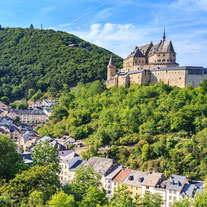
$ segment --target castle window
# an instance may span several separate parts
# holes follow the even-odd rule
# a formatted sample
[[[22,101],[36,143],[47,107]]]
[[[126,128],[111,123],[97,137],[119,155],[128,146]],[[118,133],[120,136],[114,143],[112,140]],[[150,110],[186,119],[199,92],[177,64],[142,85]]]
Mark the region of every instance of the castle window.
[[[162,59],[162,62],[165,62],[165,59]]]
[[[181,77],[178,78],[181,79]]]
[[[157,55],[160,56],[160,54]]]
[[[165,54],[162,55],[165,56]]]
[[[172,59],[169,61],[172,62]]]

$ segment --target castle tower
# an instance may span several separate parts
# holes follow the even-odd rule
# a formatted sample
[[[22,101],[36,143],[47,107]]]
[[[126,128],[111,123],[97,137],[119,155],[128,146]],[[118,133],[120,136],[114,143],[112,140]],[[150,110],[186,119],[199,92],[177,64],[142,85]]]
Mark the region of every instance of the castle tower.
[[[116,75],[116,68],[114,64],[113,57],[112,55],[111,55],[109,63],[107,67],[107,80],[109,80]]]

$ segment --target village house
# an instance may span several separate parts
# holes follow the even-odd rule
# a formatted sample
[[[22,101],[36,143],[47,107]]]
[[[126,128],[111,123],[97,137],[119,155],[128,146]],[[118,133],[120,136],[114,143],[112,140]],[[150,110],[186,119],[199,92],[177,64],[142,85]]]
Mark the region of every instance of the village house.
[[[30,101],[29,103],[28,101],[28,105],[29,109],[32,109],[38,107],[42,107],[42,102],[40,101],[34,102]]]
[[[147,172],[137,171],[133,170],[129,173],[128,178],[127,176],[123,182],[123,184],[124,184],[128,186],[128,190],[131,192],[133,198],[135,198],[137,196],[141,196],[142,192],[142,182],[143,182],[145,178],[148,174]]]
[[[168,207],[172,206],[174,202],[180,200],[181,196],[183,199],[182,194],[182,193],[186,193],[185,192],[187,189],[184,192],[184,188],[185,184],[190,184],[185,176],[176,175],[172,175],[169,180],[168,179],[166,190],[167,188],[166,195],[166,207]],[[195,187],[194,185],[193,187]],[[182,191],[183,189],[183,192]]]
[[[123,168],[115,177],[112,182],[112,193],[113,195],[115,191],[118,187],[118,186],[122,184],[122,183],[128,176],[131,172],[131,170],[126,168]]]
[[[80,165],[81,165],[82,161],[81,157],[77,154],[69,151],[68,153],[59,153],[60,161],[61,173],[60,171],[59,179],[62,184],[70,183],[74,177],[76,168]]]
[[[107,194],[111,194],[113,190],[112,188],[112,184],[113,180],[120,171],[122,171],[123,167],[124,166],[116,166],[112,168],[112,170],[108,172],[105,176],[104,189],[105,189]]]
[[[7,111],[9,107],[1,101],[0,102],[0,110],[6,110]]]
[[[44,99],[42,102],[42,107],[51,107],[55,105],[55,103],[59,102],[57,101],[59,100],[48,100]]]
[[[163,173],[159,173],[153,172],[152,173],[148,173],[148,175],[147,175],[142,183],[142,195],[149,193],[156,194],[160,195],[165,202],[166,198],[166,186],[167,182],[165,178]],[[167,205],[164,202],[163,206]]]
[[[57,141],[67,148],[69,144],[70,145],[73,145],[75,143],[75,139],[73,137],[69,136],[66,136],[66,135],[58,139],[57,140]]]
[[[52,109],[45,109],[42,111],[46,114],[47,118],[51,116],[53,111]]]
[[[13,112],[11,112],[16,114],[17,115],[15,116],[20,118],[20,123],[25,124],[33,124],[46,123],[46,114],[41,110],[16,110]],[[13,115],[12,113],[12,117],[16,117]]]
[[[93,157],[84,163],[84,166],[88,167],[92,167],[95,173],[101,175],[101,182],[104,188],[108,183],[106,179],[105,179],[110,171],[115,167],[119,165],[118,164],[115,160],[107,158],[97,157]],[[106,190],[108,190],[108,187],[106,187]]]

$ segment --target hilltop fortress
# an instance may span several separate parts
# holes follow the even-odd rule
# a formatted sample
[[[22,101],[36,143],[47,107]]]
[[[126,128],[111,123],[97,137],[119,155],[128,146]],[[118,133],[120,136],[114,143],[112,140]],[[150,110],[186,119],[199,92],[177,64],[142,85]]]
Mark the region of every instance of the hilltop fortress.
[[[122,85],[128,87],[132,83],[137,83],[141,85],[144,83],[156,83],[163,82],[169,85],[173,86],[177,86],[181,88],[185,87],[188,84],[192,84],[193,87],[198,87],[204,78],[207,78],[207,69],[202,67],[192,66],[180,66],[176,61],[176,52],[175,52],[171,41],[166,39],[165,31],[164,30],[163,38],[158,44],[154,45],[152,42],[146,45],[142,46],[136,46],[135,48],[128,56],[123,62],[123,68],[116,73],[116,68],[114,64],[113,57],[111,56],[109,63],[107,67],[107,75],[106,86],[110,87],[115,85],[120,86]]]

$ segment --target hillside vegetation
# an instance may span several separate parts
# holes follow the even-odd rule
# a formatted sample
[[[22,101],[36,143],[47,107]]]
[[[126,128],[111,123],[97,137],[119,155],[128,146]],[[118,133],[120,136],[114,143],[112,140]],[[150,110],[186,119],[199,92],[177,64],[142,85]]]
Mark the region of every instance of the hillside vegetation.
[[[145,170],[156,169],[169,175],[173,173],[187,175],[192,178],[203,178],[207,171],[207,104],[206,82],[199,88],[193,88],[189,85],[182,89],[175,87],[171,87],[162,83],[154,85],[144,85],[146,86],[133,85],[129,88],[119,87],[113,87],[107,90],[101,81],[96,81],[85,85],[79,84],[76,90],[66,94],[60,98],[59,104],[56,105],[50,121],[42,128],[39,131],[41,135],[48,135],[54,137],[59,137],[66,134],[72,135],[77,139],[87,138],[90,143],[94,145],[84,156],[88,158],[97,154],[97,147],[109,144],[113,145],[109,152],[110,156],[118,160],[121,164],[125,164],[134,169],[140,169]]]
[[[91,44],[71,34],[65,32],[49,30],[26,29],[18,28],[0,28],[0,98],[4,96],[8,97],[12,101],[16,99],[26,98],[30,98],[38,91],[34,99],[37,99],[47,92],[49,96],[54,97],[63,91],[68,91],[68,88],[76,85],[80,81],[84,82],[84,83],[96,80],[101,80],[106,78],[106,67],[110,58],[111,52]],[[121,67],[122,59],[114,54],[115,63],[117,67]],[[68,47],[69,44],[75,44],[79,47],[72,48]]]

